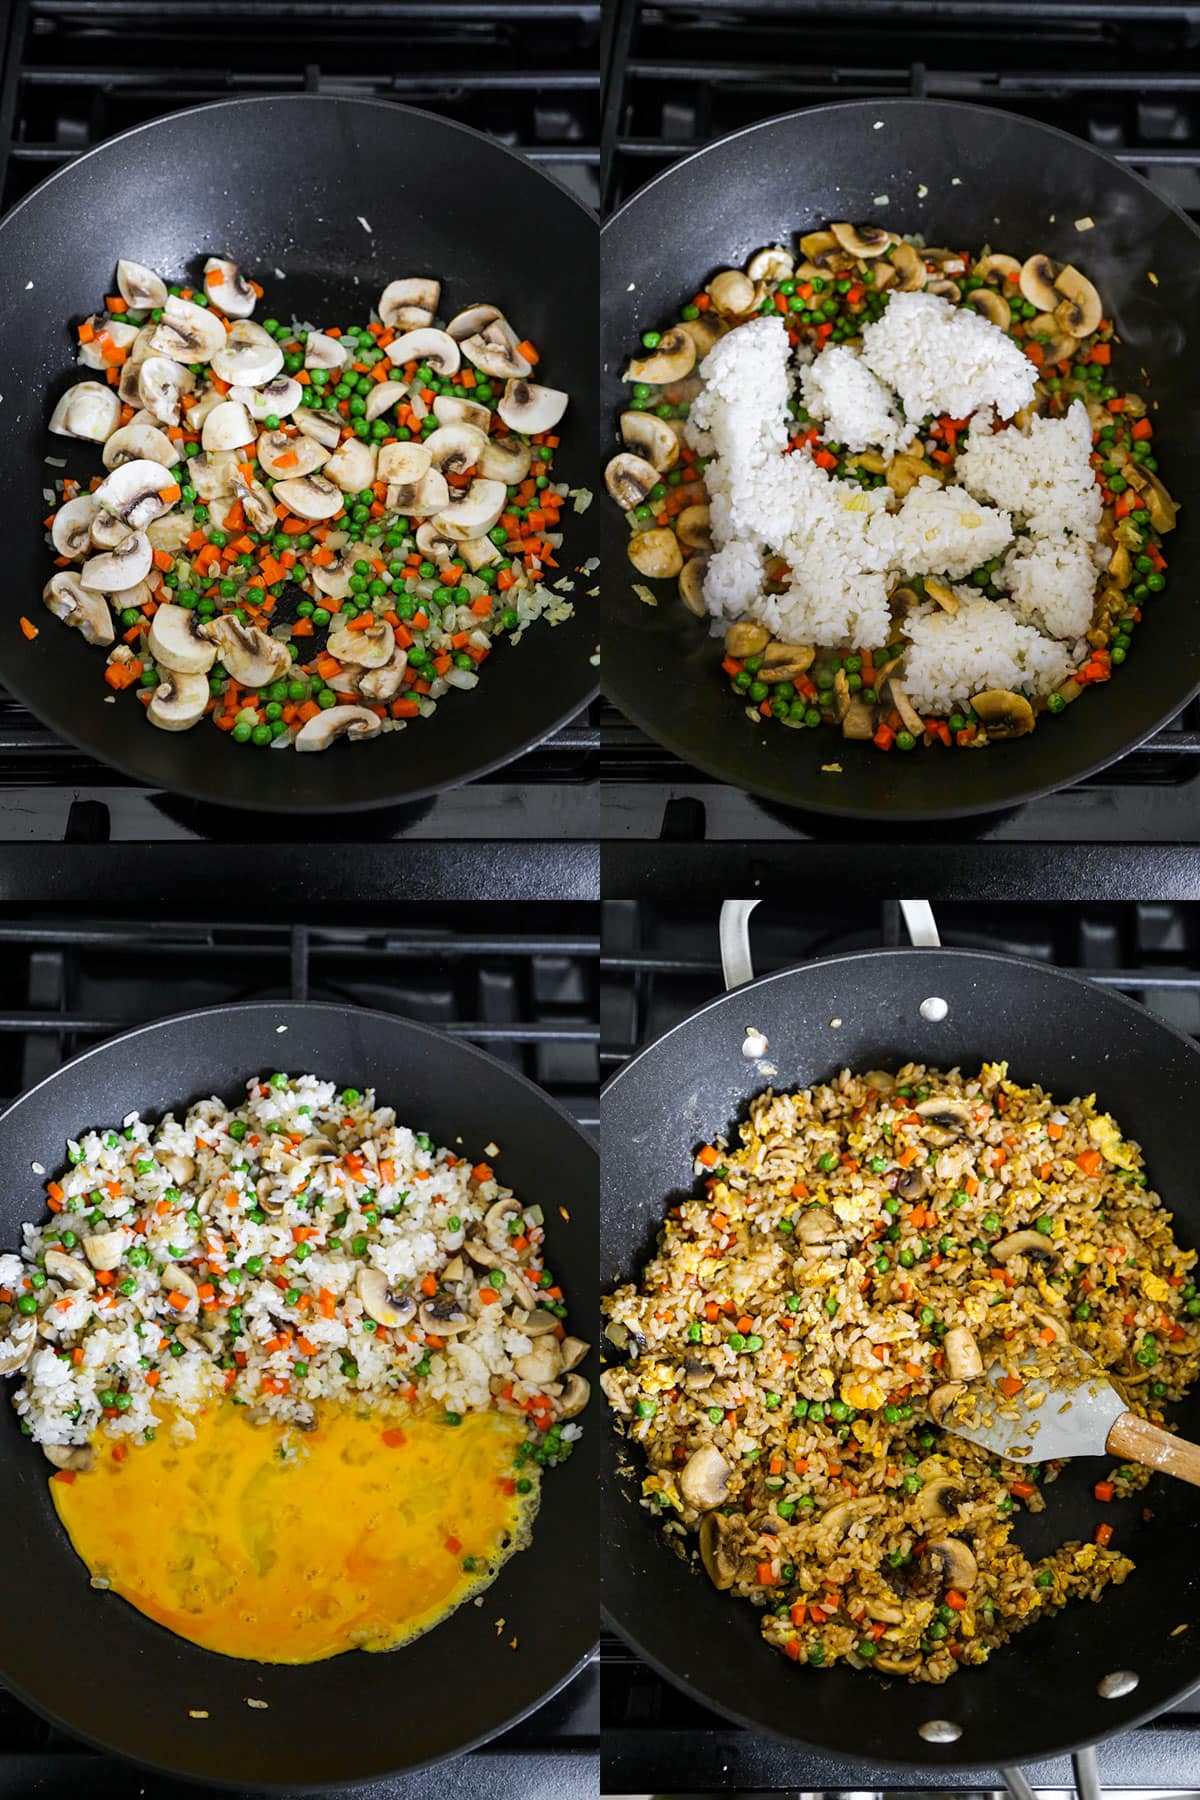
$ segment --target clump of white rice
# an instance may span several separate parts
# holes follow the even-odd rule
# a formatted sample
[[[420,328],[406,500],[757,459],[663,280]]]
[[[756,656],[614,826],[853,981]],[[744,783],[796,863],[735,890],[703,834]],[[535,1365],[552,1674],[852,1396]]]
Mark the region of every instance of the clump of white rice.
[[[132,1113],[117,1130],[89,1132],[69,1146],[72,1166],[49,1189],[55,1214],[25,1228],[21,1254],[0,1257],[0,1314],[9,1344],[28,1348],[14,1402],[26,1428],[42,1445],[83,1445],[99,1425],[114,1437],[154,1431],[162,1406],[186,1415],[220,1394],[291,1423],[310,1424],[317,1400],[459,1414],[496,1407],[529,1416],[532,1430],[553,1432],[552,1459],[579,1434],[563,1417],[563,1386],[526,1361],[538,1345],[559,1341],[534,1332],[566,1310],[545,1264],[545,1226],[539,1207],[524,1207],[489,1167],[436,1145],[365,1094],[307,1075],[250,1081],[246,1102],[232,1111],[214,1097],[153,1125]],[[446,1305],[467,1317],[436,1333],[419,1309]],[[371,1314],[379,1281],[404,1321],[384,1324]],[[23,1298],[37,1301],[28,1316],[17,1304]]]
[[[1030,694],[1045,695],[1065,681],[1074,662],[1064,645],[1048,640],[1030,625],[1020,621],[1006,604],[986,598],[969,586],[954,589],[960,603],[955,615],[934,606],[922,606],[911,611],[905,629],[910,645],[904,663],[904,687],[912,703],[922,715],[944,715],[973,695],[989,689],[1024,690]]]
[[[916,292],[892,294],[880,319],[863,327],[863,361],[902,401],[906,418],[918,423],[928,417],[942,415],[964,420],[985,406],[992,406],[1005,420],[1033,401],[1037,373],[1020,347],[974,309],[954,305],[940,296]]]
[[[777,525],[781,514],[794,504],[788,461],[782,455],[789,438],[789,342],[781,318],[757,318],[722,337],[700,366],[704,388],[692,405],[685,433],[693,447],[708,446],[703,453],[714,458],[707,470],[710,496],[710,525],[718,544],[733,540],[762,545],[779,536]]]
[[[1094,542],[1102,510],[1102,499],[1091,464],[1092,436],[1086,406],[1077,398],[1062,419],[1034,415],[1026,432],[1010,428],[992,431],[990,416],[985,413],[972,419],[969,439],[956,464],[957,477],[975,495],[1008,510],[1035,535],[1046,536],[1068,532]]]
[[[1010,593],[1013,609],[1021,618],[1055,639],[1078,639],[1088,631],[1093,616],[1097,570],[1097,551],[1081,539],[1058,534],[1045,538],[1023,537],[1016,542],[996,576],[996,582]]]
[[[911,442],[919,426],[901,419],[895,407],[892,394],[872,372],[857,352],[848,346],[831,344],[821,351],[811,365],[801,371],[800,382],[804,406],[812,418],[826,423],[822,435],[826,442],[843,444],[850,451],[859,453],[875,447],[888,457]]]
[[[897,570],[910,575],[943,574],[953,578],[961,578],[1002,553],[1012,540],[1012,523],[1007,512],[982,505],[960,486],[942,487],[935,479],[923,478],[906,496],[895,519],[894,564]]]
[[[849,483],[832,479],[809,459],[796,454],[789,458],[804,489],[805,503],[781,548],[789,569],[785,593],[763,595],[751,606],[751,616],[785,641],[796,644],[830,645],[844,642],[859,648],[883,643],[888,630],[894,523],[887,511],[888,493],[882,489],[862,490]]]

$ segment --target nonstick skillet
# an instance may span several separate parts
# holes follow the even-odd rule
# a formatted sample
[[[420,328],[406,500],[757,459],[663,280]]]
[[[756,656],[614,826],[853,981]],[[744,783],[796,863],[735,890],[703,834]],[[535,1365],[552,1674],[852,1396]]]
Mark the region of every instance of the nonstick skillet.
[[[1174,573],[1139,628],[1129,661],[1112,682],[1021,739],[969,755],[922,751],[887,755],[826,730],[805,732],[751,725],[720,672],[721,646],[662,583],[658,607],[645,607],[633,593],[625,517],[601,495],[604,596],[603,661],[606,693],[642,730],[708,774],[780,804],[872,822],[930,821],[1003,808],[1078,780],[1127,752],[1172,717],[1200,686],[1200,614],[1191,602],[1188,569],[1200,538],[1200,449],[1193,423],[1200,397],[1200,369],[1193,324],[1200,292],[1200,232],[1139,177],[1062,131],[991,108],[935,101],[855,102],[809,109],[751,127],[684,160],[639,191],[602,231],[602,416],[606,459],[617,446],[616,420],[628,387],[619,379],[645,328],[661,328],[718,267],[741,267],[753,250],[834,220],[879,221],[928,241],[1077,261],[1096,284],[1123,340],[1116,378],[1133,387],[1143,365],[1154,382],[1156,446],[1165,483],[1185,508],[1167,549]],[[821,772],[831,760],[842,763],[840,775]]]
[[[46,1484],[50,1466],[20,1430],[4,1383],[0,1417],[0,1555],[9,1621],[0,1653],[0,1681],[74,1736],[172,1774],[212,1783],[318,1792],[421,1766],[484,1742],[547,1699],[579,1669],[596,1639],[594,1559],[596,1407],[584,1414],[584,1436],[568,1463],[548,1472],[530,1546],[508,1563],[479,1606],[467,1605],[413,1645],[388,1654],[351,1653],[305,1667],[263,1665],[213,1655],[161,1629],[121,1601],[94,1591],[55,1515]],[[367,1088],[438,1142],[479,1154],[490,1141],[501,1145],[497,1168],[524,1200],[544,1207],[553,1269],[577,1307],[593,1288],[597,1250],[597,1166],[594,1151],[568,1116],[533,1085],[470,1045],[394,1015],[332,1006],[264,1003],[190,1013],[143,1027],[93,1049],[35,1087],[0,1116],[0,1160],[6,1172],[0,1207],[0,1244],[16,1248],[22,1221],[44,1216],[44,1174],[63,1166],[67,1136],[141,1111],[147,1118],[213,1094],[234,1103],[251,1076],[280,1068]]]
[[[974,1072],[983,1060],[1008,1059],[1014,1080],[1041,1084],[1062,1099],[1094,1091],[1144,1149],[1152,1183],[1174,1213],[1181,1242],[1200,1239],[1193,1124],[1200,1106],[1200,1049],[1132,1001],[1052,968],[993,954],[927,948],[871,951],[819,960],[741,985],[702,1008],[631,1060],[602,1096],[602,1293],[640,1274],[667,1206],[695,1191],[693,1151],[744,1118],[749,1098],[769,1085],[782,1092],[826,1079],[842,1068],[896,1067],[908,1059]],[[655,1522],[640,1505],[639,1452],[610,1429],[606,1434],[601,1533],[602,1603],[615,1629],[659,1672],[694,1698],[747,1727],[761,1728],[823,1754],[945,1771],[1038,1762],[1118,1732],[1163,1710],[1200,1682],[1200,1645],[1193,1641],[1200,1588],[1200,1506],[1192,1489],[1162,1477],[1112,1516],[1118,1539],[1137,1565],[1127,1584],[1031,1626],[981,1668],[963,1670],[941,1688],[836,1668],[821,1674],[798,1670],[761,1641],[756,1610],[723,1594],[669,1551]],[[1080,1460],[1048,1490],[1046,1513],[1021,1519],[1017,1535],[1034,1549],[1093,1534],[1097,1467]],[[1171,1422],[1188,1438],[1200,1431],[1200,1393],[1170,1410]],[[743,1054],[750,1029],[768,1041],[757,1061]]]
[[[179,735],[155,730],[132,697],[107,705],[102,655],[44,613],[39,595],[53,567],[41,526],[55,474],[42,458],[65,455],[73,475],[100,473],[99,446],[75,446],[45,430],[54,399],[78,376],[73,325],[112,291],[117,257],[127,255],[171,278],[198,270],[207,254],[228,254],[261,279],[266,291],[258,315],[363,323],[388,279],[413,273],[439,276],[450,312],[480,299],[500,305],[540,349],[545,380],[571,393],[555,472],[574,486],[590,484],[595,463],[598,233],[588,208],[514,152],[463,126],[392,104],[329,97],[288,96],[223,102],[170,115],[113,138],[49,179],[0,222],[0,407],[5,446],[0,522],[9,557],[0,626],[0,680],[62,737],[145,783],[216,804],[291,812],[343,811],[416,800],[497,767],[543,739],[585,703],[595,687],[596,624],[578,578],[575,617],[496,648],[476,691],[448,695],[433,717],[380,740],[314,755],[256,754],[203,723]],[[562,570],[569,575],[593,550],[594,525],[567,508]],[[30,644],[17,627],[23,613],[42,627]]]

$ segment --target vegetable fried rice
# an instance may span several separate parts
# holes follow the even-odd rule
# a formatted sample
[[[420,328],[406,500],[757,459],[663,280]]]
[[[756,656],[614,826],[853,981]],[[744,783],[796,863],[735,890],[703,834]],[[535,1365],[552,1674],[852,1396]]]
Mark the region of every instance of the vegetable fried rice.
[[[89,1132],[68,1145],[70,1169],[47,1185],[50,1218],[24,1227],[22,1254],[0,1254],[0,1373],[21,1376],[13,1399],[23,1427],[61,1468],[83,1468],[97,1427],[116,1440],[152,1437],[165,1408],[179,1415],[173,1431],[189,1434],[187,1416],[222,1394],[252,1409],[254,1417],[309,1428],[321,1400],[366,1406],[395,1415],[433,1412],[455,1426],[465,1414],[494,1408],[527,1418],[522,1459],[545,1467],[569,1456],[589,1386],[575,1371],[588,1347],[565,1333],[565,1297],[546,1261],[542,1209],[523,1205],[486,1162],[473,1163],[400,1122],[371,1092],[279,1073],[249,1082],[246,1100],[233,1111],[214,1097],[153,1125],[130,1113],[120,1129]]]
[[[606,1298],[606,1337],[628,1356],[600,1378],[622,1428],[645,1452],[643,1499],[682,1556],[697,1551],[712,1582],[760,1607],[762,1636],[792,1660],[818,1669],[843,1662],[935,1684],[977,1663],[1035,1618],[1124,1581],[1134,1568],[1104,1518],[1104,1502],[1143,1484],[1147,1471],[1124,1467],[1096,1484],[1096,1535],[1032,1561],[1013,1538],[1017,1513],[1054,1504],[1043,1491],[1065,1465],[1005,1462],[936,1426],[954,1383],[1001,1363],[1010,1395],[1047,1345],[1076,1344],[1105,1369],[1134,1410],[1161,1423],[1164,1404],[1180,1400],[1200,1369],[1200,1298],[1190,1275],[1197,1255],[1175,1243],[1171,1215],[1148,1185],[1141,1150],[1089,1096],[1059,1107],[1043,1089],[1015,1085],[1000,1062],[971,1077],[910,1064],[893,1074],[843,1072],[826,1086],[754,1099],[736,1145],[704,1145],[695,1162],[705,1195],[672,1209],[642,1280]]]

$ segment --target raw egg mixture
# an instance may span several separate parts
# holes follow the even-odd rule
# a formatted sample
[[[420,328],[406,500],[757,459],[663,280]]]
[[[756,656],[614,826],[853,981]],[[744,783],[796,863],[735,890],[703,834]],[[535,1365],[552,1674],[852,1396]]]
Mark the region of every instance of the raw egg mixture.
[[[499,1413],[465,1415],[456,1427],[438,1417],[405,1419],[401,1424],[334,1406],[319,1412],[315,1430],[251,1423],[243,1409],[225,1402],[190,1418],[195,1436],[183,1441],[165,1416],[152,1442],[127,1446],[98,1433],[94,1468],[69,1480],[51,1479],[53,1503],[74,1547],[94,1577],[150,1618],[210,1651],[263,1662],[308,1663],[354,1649],[389,1651],[426,1631],[491,1581],[507,1558],[526,1543],[538,1502],[537,1465],[515,1464],[525,1421]]]

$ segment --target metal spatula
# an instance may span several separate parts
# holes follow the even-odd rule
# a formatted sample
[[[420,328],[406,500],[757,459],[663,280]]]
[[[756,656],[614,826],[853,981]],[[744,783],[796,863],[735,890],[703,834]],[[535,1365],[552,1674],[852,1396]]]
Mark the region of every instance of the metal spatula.
[[[1181,1439],[1133,1413],[1102,1370],[1075,1346],[1069,1346],[1053,1362],[1041,1361],[1014,1374],[997,1365],[971,1381],[948,1384],[931,1395],[931,1410],[942,1427],[1009,1460],[1035,1462],[1082,1456],[1109,1456],[1147,1466],[1200,1486],[1200,1447]]]

